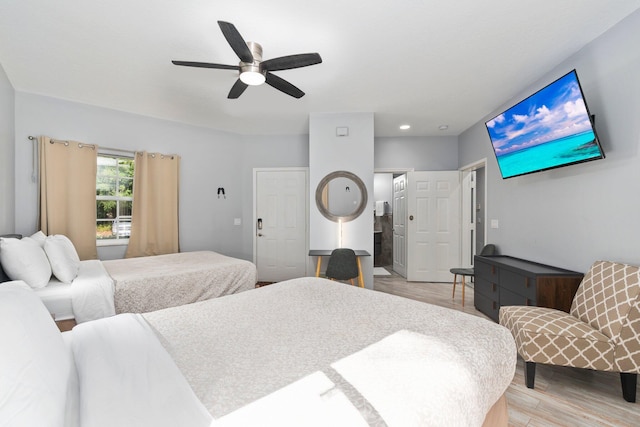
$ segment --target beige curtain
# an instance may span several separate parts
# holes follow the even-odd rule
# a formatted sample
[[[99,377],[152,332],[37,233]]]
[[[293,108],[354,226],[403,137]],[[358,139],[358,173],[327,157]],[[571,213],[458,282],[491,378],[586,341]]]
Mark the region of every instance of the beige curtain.
[[[71,141],[55,141],[48,137],[40,136],[38,140],[40,183],[39,201],[40,199],[39,226],[46,235],[61,234],[66,235],[73,243],[81,260],[97,259],[96,238],[96,184],[97,162],[97,146]]]
[[[132,224],[128,247],[125,256],[126,258],[179,252],[178,213],[179,167],[180,157],[176,155],[164,155],[155,153],[137,152],[135,158],[133,193]]]

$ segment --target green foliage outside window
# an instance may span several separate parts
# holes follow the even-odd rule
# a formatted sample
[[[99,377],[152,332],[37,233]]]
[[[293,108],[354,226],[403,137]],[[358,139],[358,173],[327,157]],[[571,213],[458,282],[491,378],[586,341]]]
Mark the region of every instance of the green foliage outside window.
[[[96,239],[115,239],[128,238],[130,233],[133,192],[134,160],[130,158],[119,157],[103,155],[99,155],[97,164],[96,195],[97,210],[96,233]]]

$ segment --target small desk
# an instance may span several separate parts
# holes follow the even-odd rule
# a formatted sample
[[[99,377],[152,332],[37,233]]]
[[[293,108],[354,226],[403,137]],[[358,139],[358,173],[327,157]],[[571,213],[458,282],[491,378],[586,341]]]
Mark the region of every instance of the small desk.
[[[320,276],[321,265],[323,256],[330,256],[333,250],[309,250],[309,256],[314,256],[318,257],[316,271],[316,277]],[[359,287],[364,288],[364,281],[362,272],[361,265],[360,257],[365,256],[372,256],[365,250],[354,250],[357,258],[358,272],[359,272],[358,281]]]

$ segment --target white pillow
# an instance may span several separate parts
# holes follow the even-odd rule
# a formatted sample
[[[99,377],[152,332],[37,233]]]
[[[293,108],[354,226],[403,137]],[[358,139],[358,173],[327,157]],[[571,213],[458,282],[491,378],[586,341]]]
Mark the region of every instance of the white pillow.
[[[73,244],[65,235],[51,235],[46,238],[44,245],[44,250],[49,260],[53,274],[57,279],[64,283],[71,283],[77,275],[80,265],[80,260]]]
[[[41,231],[39,231],[30,236],[30,238],[37,242],[41,247],[44,247],[45,239],[46,241],[46,235]]]
[[[43,426],[60,426],[73,425],[77,415],[66,410],[77,406],[77,402],[71,401],[78,396],[73,387],[76,386],[72,355],[46,308],[33,290],[17,282],[9,282],[0,285],[0,341],[4,349],[0,352],[0,400],[2,408],[0,412],[0,425]]]
[[[28,237],[22,239],[8,238],[0,238],[0,262],[8,277],[13,280],[22,280],[28,284],[33,288],[41,288],[47,285],[51,277],[51,267],[44,251],[36,241]]]

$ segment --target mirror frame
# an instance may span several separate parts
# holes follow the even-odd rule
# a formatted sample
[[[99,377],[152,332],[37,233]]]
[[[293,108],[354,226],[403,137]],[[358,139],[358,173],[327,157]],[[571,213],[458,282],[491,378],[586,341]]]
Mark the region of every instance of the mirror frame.
[[[360,216],[365,209],[368,199],[368,195],[366,187],[362,180],[356,175],[347,171],[335,171],[325,176],[319,183],[316,189],[315,199],[317,208],[324,217],[335,222],[348,222],[353,220]],[[351,180],[356,184],[360,191],[362,196],[359,204],[355,210],[351,214],[341,216],[332,214],[322,202],[322,197],[323,189],[328,185],[330,181],[337,178],[347,178]]]

